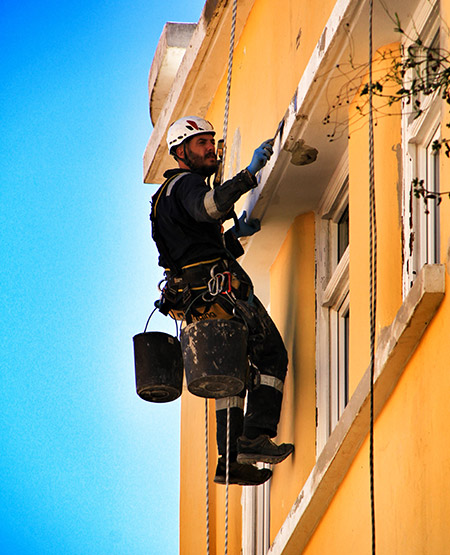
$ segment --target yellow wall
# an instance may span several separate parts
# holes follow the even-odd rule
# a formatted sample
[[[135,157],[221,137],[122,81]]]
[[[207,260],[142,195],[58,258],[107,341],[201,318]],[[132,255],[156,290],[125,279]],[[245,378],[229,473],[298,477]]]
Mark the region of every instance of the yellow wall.
[[[275,467],[271,485],[271,542],[283,523],[304,483],[315,463],[315,250],[314,237],[315,219],[314,214],[310,213],[296,218],[271,269],[271,314],[284,338],[290,361],[288,374],[285,385],[281,418],[277,442],[294,442],[296,451],[293,456]]]
[[[377,275],[377,333],[384,327],[390,325],[402,302],[402,216],[401,189],[402,183],[401,160],[401,122],[398,105],[388,108],[385,99],[374,95],[374,168],[376,197],[378,270]],[[350,377],[349,392],[351,396],[370,362],[369,261],[369,150],[368,119],[366,107],[364,117],[359,116],[357,106],[362,106],[364,101],[357,95],[350,108],[349,151],[349,199],[350,221]],[[374,63],[374,75],[379,75],[389,70],[391,61],[389,54],[384,61],[380,55]],[[386,46],[384,52],[398,51],[398,44]]]
[[[254,149],[265,139],[273,136],[298,84],[299,80],[334,5],[333,0],[327,0],[310,11],[309,2],[258,0],[251,12],[242,35],[235,48],[228,133],[228,153],[233,147],[232,142],[238,129],[243,143],[238,146],[237,157],[241,162],[236,172],[249,163]],[[277,531],[314,463],[315,443],[314,310],[314,216],[310,214],[296,221],[283,248],[283,252],[272,269],[272,279],[276,286],[271,292],[274,313],[282,331],[287,334],[292,367],[301,368],[296,374],[291,370],[287,383],[280,437],[282,441],[295,441],[299,453],[275,471],[272,486],[272,499],[277,510],[272,512],[272,531]],[[180,534],[180,553],[204,553],[203,534],[198,534],[198,521],[204,522],[204,462],[204,439],[203,404],[184,393],[182,403],[180,513],[183,517]],[[233,486],[230,512],[235,528],[230,531],[230,553],[240,552],[240,528],[241,524],[240,488]],[[223,546],[223,489],[212,485],[211,504],[217,508],[217,518],[212,529],[215,545]],[[225,101],[226,75],[211,103],[207,117],[221,134]],[[286,275],[301,275],[299,289],[292,292],[296,300],[294,305],[277,283],[291,287]],[[295,326],[293,317],[300,302],[298,296],[309,290],[309,302],[302,305],[300,318]],[[214,449],[211,453],[210,475],[214,474],[217,457]],[[283,52],[283,63],[279,63],[279,52]],[[296,474],[295,487],[292,481],[292,471]],[[214,430],[210,439],[215,448]],[[282,259],[290,272],[284,272]],[[252,111],[248,110],[248,102],[252,102]],[[308,330],[308,335],[304,337],[302,330]],[[239,537],[234,544],[233,534]],[[255,119],[254,113],[262,115]],[[211,421],[211,430],[216,425]]]
[[[450,511],[450,445],[448,439],[448,392],[450,388],[450,375],[448,368],[450,349],[447,337],[450,324],[450,306],[447,298],[409,364],[394,392],[375,424],[375,488],[377,552],[391,554],[422,554],[447,555],[450,538],[448,519]],[[368,451],[367,440],[352,465],[347,475],[304,553],[308,555],[355,553],[359,555],[369,554],[371,544]]]
[[[314,214],[310,213],[298,217],[292,225],[278,256],[271,269],[271,313],[285,341],[290,361],[283,402],[282,413],[277,441],[294,442],[297,453],[274,468],[274,473],[271,484],[271,542],[284,521],[315,462],[315,271]],[[180,513],[183,519],[180,528],[180,554],[206,554],[205,466],[204,415],[204,401],[184,391],[181,406],[181,438]],[[210,516],[211,554],[223,552],[225,532],[225,488],[212,483],[217,459],[215,437],[214,402],[209,403]],[[230,486],[229,531],[229,553],[239,553],[241,548],[241,487]]]
[[[207,553],[206,528],[205,430],[205,400],[191,394],[185,389],[182,394],[181,407],[181,441],[180,464],[180,553],[184,555],[201,555]],[[210,554],[223,553],[225,542],[225,486],[218,485],[213,482],[217,460],[217,451],[215,435],[215,400],[208,400],[209,451],[209,500]],[[229,513],[228,544],[230,553],[239,553],[241,546],[241,524],[242,510],[240,502],[241,496],[241,487],[233,485],[229,487]]]
[[[450,534],[447,522],[450,511],[450,446],[447,433],[450,347],[450,302],[447,296],[408,365],[400,381],[375,424],[375,472],[378,552],[392,554],[447,554]],[[307,214],[295,219],[271,271],[271,312],[285,339],[290,357],[290,368],[287,380],[278,441],[295,441],[296,454],[275,468],[271,489],[271,541],[282,525],[315,462],[315,376],[314,215]],[[256,145],[273,134],[290,100],[334,4],[330,0],[310,10],[307,2],[257,0],[235,51],[228,137],[232,140],[238,127],[243,141],[239,151],[242,167],[247,164]],[[390,324],[402,303],[401,162],[401,124],[396,105],[389,117],[375,116],[375,171],[378,236],[377,332]],[[354,391],[369,363],[368,131],[366,123],[359,122],[350,127],[349,151],[350,237],[350,394]],[[305,551],[309,555],[371,553],[368,445],[365,441]],[[205,521],[204,500],[204,402],[184,392],[182,404],[181,493],[181,550],[182,555],[206,553],[205,533],[199,531]],[[211,523],[212,553],[223,553],[224,531],[224,489],[211,483]],[[240,488],[233,486],[231,490],[229,553],[239,553],[241,548],[240,532],[241,522]],[[450,199],[444,199],[441,208],[441,259],[446,263],[450,234]],[[223,80],[210,106],[208,117],[220,131],[222,125],[225,89]],[[210,418],[210,477],[214,474],[216,459],[214,419]],[[442,155],[441,184],[450,183],[448,160]],[[379,99],[375,98],[375,108],[380,109]],[[356,114],[353,102],[350,115]]]
[[[257,0],[251,12],[239,41],[235,46],[228,128],[228,152],[237,127],[240,131],[243,141],[241,152],[241,169],[250,163],[253,150],[264,140],[272,137],[293,96],[303,71],[307,64],[334,5],[333,0],[326,0],[318,4],[311,11],[309,2],[293,0]],[[225,104],[226,73],[208,111],[208,117],[214,124],[217,130],[222,130]],[[252,110],[247,109],[251,102]]]
[[[424,554],[443,555],[449,552],[450,532],[447,519],[450,512],[450,446],[448,440],[448,406],[450,345],[448,339],[450,320],[450,300],[447,296],[414,353],[392,395],[375,423],[375,491],[377,552],[392,554]],[[401,239],[398,219],[396,153],[400,134],[400,122],[398,117],[379,118],[375,133],[375,165],[379,246],[378,330],[391,322],[401,302],[401,254],[399,247]],[[360,330],[368,330],[368,307],[362,303],[368,287],[367,232],[367,157],[365,153],[367,132],[364,128],[351,132],[349,152],[350,162],[350,277],[352,333],[351,342],[351,381],[353,390],[368,362],[368,335]],[[368,439],[366,440],[304,552],[308,555],[355,553],[371,554],[371,530]],[[441,258],[446,263],[450,231],[450,203],[444,200],[441,206]],[[442,156],[441,171],[441,186],[450,178],[447,160]],[[447,272],[447,289],[450,284]]]

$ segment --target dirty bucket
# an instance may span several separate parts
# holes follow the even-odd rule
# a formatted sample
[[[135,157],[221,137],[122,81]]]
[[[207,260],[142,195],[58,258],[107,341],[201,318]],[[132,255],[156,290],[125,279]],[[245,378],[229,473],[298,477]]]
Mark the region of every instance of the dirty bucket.
[[[247,348],[247,328],[241,323],[233,320],[212,319],[191,323],[181,331],[181,346],[188,390],[196,396],[210,398],[221,398],[239,394],[245,386],[248,369]]]
[[[146,401],[161,403],[176,400],[181,394],[182,390],[183,368],[181,349],[180,343],[177,338],[162,332],[143,332],[133,337],[137,394]]]

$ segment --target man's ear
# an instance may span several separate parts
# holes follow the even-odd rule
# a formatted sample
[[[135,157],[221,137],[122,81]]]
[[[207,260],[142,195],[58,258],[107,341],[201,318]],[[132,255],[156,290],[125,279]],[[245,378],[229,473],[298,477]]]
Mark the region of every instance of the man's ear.
[[[184,148],[183,144],[176,146],[175,150],[174,154],[175,154],[177,158],[183,159],[184,157]]]

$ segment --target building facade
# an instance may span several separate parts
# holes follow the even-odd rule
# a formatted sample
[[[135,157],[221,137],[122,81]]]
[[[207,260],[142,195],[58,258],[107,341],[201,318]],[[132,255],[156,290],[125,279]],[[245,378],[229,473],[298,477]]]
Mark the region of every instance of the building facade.
[[[449,167],[445,144],[449,107],[445,81],[449,28],[448,0],[395,0],[388,5],[374,0],[372,16],[369,3],[358,0],[326,0],[318,5],[302,0],[238,0],[229,110],[225,178],[249,164],[254,149],[265,139],[275,136],[274,155],[259,175],[259,186],[238,203],[237,209],[262,220],[261,231],[247,240],[241,263],[253,279],[257,295],[265,303],[283,335],[290,359],[278,439],[295,443],[295,454],[275,467],[271,481],[256,488],[231,486],[228,508],[227,539],[230,554],[371,554],[374,542],[379,553],[440,554],[448,553],[450,501],[450,447],[447,437],[450,343],[450,302],[446,293],[449,280],[450,199],[444,195]],[[174,164],[166,152],[165,137],[169,124],[183,115],[201,115],[212,122],[219,134],[223,125],[233,1],[207,0],[197,25],[166,24],[149,74],[150,108],[154,128],[144,155],[144,182],[161,184],[163,171]],[[205,403],[185,390],[181,399],[180,554],[206,554]],[[216,463],[214,401],[209,401],[209,521],[210,553],[223,553],[225,541],[225,488],[212,483]],[[319,150],[315,163],[298,165],[306,144]],[[373,90],[372,108],[369,101],[370,82]]]

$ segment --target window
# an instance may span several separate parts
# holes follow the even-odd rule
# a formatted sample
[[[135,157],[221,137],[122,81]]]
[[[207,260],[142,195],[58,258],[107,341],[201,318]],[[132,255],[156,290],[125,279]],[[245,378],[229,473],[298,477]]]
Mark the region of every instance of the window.
[[[349,320],[350,316],[349,297],[349,216],[347,155],[345,155],[333,177],[321,203],[316,219],[317,263],[317,338],[316,342],[317,378],[317,453],[319,453],[339,419],[348,401]]]
[[[267,553],[270,545],[270,536],[269,532],[270,520],[270,481],[259,486],[248,488],[243,488],[241,501],[243,510],[242,531],[242,555],[263,555]],[[264,465],[259,462],[258,467],[267,467],[270,465]]]
[[[438,94],[430,94],[426,96],[422,94],[420,113],[411,112],[411,105],[403,105],[402,139],[404,156],[403,216],[404,243],[403,248],[403,292],[404,298],[414,282],[416,276],[424,264],[431,264],[440,262],[440,216],[439,202],[437,198],[417,198],[414,193],[414,183],[418,184],[431,194],[440,192],[439,178],[440,152],[433,146],[440,138],[441,100]],[[438,12],[435,5],[417,24],[417,31],[423,36],[424,44],[429,46],[437,52],[439,47],[439,25]],[[427,53],[426,76],[426,83],[430,85],[435,77],[436,68],[432,50]]]
[[[418,199],[416,206],[417,227],[421,230],[419,234],[419,241],[417,258],[418,262],[418,270],[425,263],[439,263],[439,248],[440,244],[439,235],[439,206],[436,198]],[[433,143],[439,140],[440,136],[440,129],[438,128],[431,137],[426,137],[426,142],[418,147],[416,156],[417,174],[418,178],[424,177],[425,188],[432,193],[438,193],[440,190],[439,179],[439,163],[440,161],[439,150],[433,150]]]
[[[338,261],[340,261],[346,249],[349,244],[349,209],[347,204],[337,224],[337,241]]]
[[[332,383],[330,389],[330,408],[331,430],[335,426],[339,418],[348,402],[348,366],[349,344],[349,296],[347,294],[342,304],[336,310],[332,309],[330,313],[331,351],[331,377]]]

